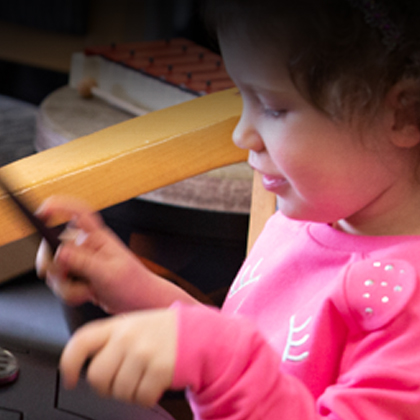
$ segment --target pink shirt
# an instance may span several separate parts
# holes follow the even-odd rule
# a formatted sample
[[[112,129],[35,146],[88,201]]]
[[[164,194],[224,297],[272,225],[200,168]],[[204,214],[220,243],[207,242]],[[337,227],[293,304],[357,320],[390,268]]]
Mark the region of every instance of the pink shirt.
[[[293,221],[277,213],[270,220],[235,279],[221,312],[203,307],[178,306],[179,349],[173,385],[178,388],[187,387],[196,419],[254,419],[275,420],[284,419],[379,419],[420,419],[420,291],[417,285],[420,268],[420,236],[369,237],[346,235],[326,225]]]

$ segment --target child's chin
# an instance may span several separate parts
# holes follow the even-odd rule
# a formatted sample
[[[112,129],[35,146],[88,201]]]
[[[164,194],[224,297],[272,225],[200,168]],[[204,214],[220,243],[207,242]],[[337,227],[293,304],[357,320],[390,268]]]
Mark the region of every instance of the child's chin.
[[[280,197],[277,197],[277,210],[281,212],[284,216],[290,219],[298,221],[305,221],[319,223],[327,223],[323,216],[314,214],[314,212],[309,211],[290,204],[288,203]]]

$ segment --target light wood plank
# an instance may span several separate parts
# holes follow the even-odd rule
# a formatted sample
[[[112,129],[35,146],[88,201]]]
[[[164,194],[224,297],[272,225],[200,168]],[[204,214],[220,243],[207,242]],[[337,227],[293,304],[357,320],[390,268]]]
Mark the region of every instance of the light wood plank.
[[[144,193],[218,167],[246,160],[247,152],[235,147],[231,140],[231,135],[240,115],[242,104],[236,88],[206,96],[130,120],[12,163],[0,169],[15,191],[35,207],[52,194],[68,194],[87,201],[95,209],[101,209]],[[5,194],[0,199],[0,246],[27,236],[33,232],[32,227],[25,223]]]

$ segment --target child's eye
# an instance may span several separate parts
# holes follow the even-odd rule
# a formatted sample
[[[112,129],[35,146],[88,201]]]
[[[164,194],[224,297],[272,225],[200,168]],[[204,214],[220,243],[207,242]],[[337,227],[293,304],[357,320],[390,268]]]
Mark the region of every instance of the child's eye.
[[[263,114],[268,117],[273,118],[279,118],[285,115],[287,111],[284,109],[277,109],[267,108],[263,108]]]

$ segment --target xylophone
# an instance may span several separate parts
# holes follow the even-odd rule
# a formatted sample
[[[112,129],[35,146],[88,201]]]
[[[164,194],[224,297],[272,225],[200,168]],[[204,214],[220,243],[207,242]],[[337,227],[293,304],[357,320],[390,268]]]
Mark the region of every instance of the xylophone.
[[[177,38],[169,40],[161,40],[99,46],[86,48],[84,52],[73,55],[70,82],[70,86],[80,89],[80,84],[87,80],[94,80],[100,91],[108,93],[115,97],[126,101],[142,109],[152,111],[176,104],[189,99],[235,86],[227,73],[221,56],[204,47],[184,38]],[[80,94],[88,96],[90,92],[85,92]]]
[[[133,115],[140,115],[172,106],[212,93],[219,92],[235,86],[227,73],[221,56],[189,40],[182,38],[140,42],[89,47],[73,56],[69,82],[69,86],[58,90],[45,99],[41,106],[37,126],[36,148],[39,152],[128,119]],[[212,171],[164,188],[141,195],[145,200],[191,208],[245,214],[249,213],[251,195],[252,171],[245,162]],[[113,108],[99,100],[82,100],[93,95],[113,104]]]

